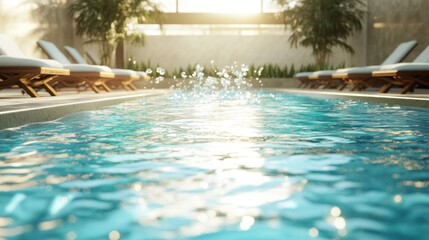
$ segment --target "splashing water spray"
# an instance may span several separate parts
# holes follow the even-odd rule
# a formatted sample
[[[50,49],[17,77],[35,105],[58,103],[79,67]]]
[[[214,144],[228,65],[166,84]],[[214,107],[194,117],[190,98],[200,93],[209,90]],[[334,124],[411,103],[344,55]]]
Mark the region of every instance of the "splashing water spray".
[[[263,68],[255,69],[253,73],[249,73],[250,67],[245,64],[239,64],[235,61],[233,65],[221,67],[215,65],[213,59],[211,62],[211,71],[205,71],[205,67],[199,64],[195,65],[193,73],[188,73],[184,71],[180,73],[180,76],[173,76],[173,82],[170,88],[173,89],[192,91],[199,95],[216,94],[222,94],[234,92],[235,93],[244,93],[252,88],[253,86],[252,82],[262,86],[262,81],[258,78],[262,75]],[[152,83],[159,84],[165,80],[165,69],[157,66],[155,75],[151,76],[154,72],[150,69],[146,69],[146,74],[152,78]]]

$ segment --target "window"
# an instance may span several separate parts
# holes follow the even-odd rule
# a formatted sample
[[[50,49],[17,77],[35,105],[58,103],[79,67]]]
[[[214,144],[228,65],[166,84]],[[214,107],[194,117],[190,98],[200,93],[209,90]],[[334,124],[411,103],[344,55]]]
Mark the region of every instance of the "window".
[[[169,36],[174,35],[234,35],[246,36],[259,35],[285,35],[284,26],[275,18],[274,13],[280,9],[274,0],[152,0],[158,3],[162,11],[166,13],[166,21],[162,29],[158,25],[146,24],[136,26],[135,30],[143,32],[148,35],[165,35]]]
[[[277,5],[274,0],[153,0],[160,5],[162,10],[168,13],[174,12],[183,13],[232,13],[237,14],[260,13],[270,13],[275,12],[279,9]]]

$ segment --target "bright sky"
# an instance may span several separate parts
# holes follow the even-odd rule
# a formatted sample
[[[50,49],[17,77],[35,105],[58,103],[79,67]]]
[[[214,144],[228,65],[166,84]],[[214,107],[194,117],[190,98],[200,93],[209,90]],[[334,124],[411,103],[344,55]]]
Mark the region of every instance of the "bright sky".
[[[179,11],[200,12],[205,12],[228,13],[256,13],[260,12],[260,0],[210,0],[212,1],[204,0],[179,0]]]
[[[215,13],[233,13],[237,14],[252,13],[261,13],[261,0],[178,0],[179,4],[179,12],[192,12]],[[172,12],[176,12],[176,0],[155,0],[155,2],[161,3],[164,11]],[[264,11],[270,12],[275,11],[275,4],[273,4],[273,0],[262,0]]]

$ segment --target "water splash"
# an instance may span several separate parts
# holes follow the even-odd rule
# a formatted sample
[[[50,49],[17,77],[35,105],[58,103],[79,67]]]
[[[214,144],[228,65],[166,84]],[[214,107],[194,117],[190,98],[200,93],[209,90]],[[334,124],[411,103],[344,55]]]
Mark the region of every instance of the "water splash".
[[[207,69],[206,67],[199,64],[196,64],[192,72],[181,71],[180,76],[173,76],[171,84],[170,88],[197,92],[201,95],[225,93],[238,92],[244,93],[254,87],[255,82],[262,87],[262,83],[259,79],[259,75],[260,77],[264,68],[255,69],[252,73],[249,65],[243,64],[239,64],[235,61],[233,65],[220,67],[216,65],[212,59],[210,68]],[[161,67],[157,67],[154,76],[152,76],[152,82],[156,85],[163,83],[167,80],[171,80],[165,77],[167,71]],[[146,72],[149,76],[153,73],[151,69],[147,69]]]
[[[156,72],[158,76],[155,80],[155,83],[159,83],[165,79],[164,76],[166,71],[164,71],[166,70],[160,67],[157,67],[156,70]]]

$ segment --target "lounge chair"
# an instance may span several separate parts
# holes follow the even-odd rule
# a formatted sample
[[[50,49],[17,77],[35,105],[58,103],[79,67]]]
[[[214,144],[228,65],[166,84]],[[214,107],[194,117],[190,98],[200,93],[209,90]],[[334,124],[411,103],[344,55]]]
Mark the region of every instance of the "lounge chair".
[[[117,76],[125,75],[129,74],[138,75],[140,80],[148,80],[149,78],[146,72],[130,70],[128,69],[112,69],[112,70]],[[82,64],[89,64],[81,54],[74,48],[69,46],[65,46],[64,49],[65,49],[67,54],[77,63]],[[124,79],[122,84],[124,88],[130,88],[134,90],[138,88],[134,86],[132,82],[138,79],[132,79],[128,82]],[[94,64],[100,62],[94,55],[90,54],[87,55],[91,57],[89,57]],[[127,84],[124,83],[127,82]]]
[[[296,78],[302,82],[306,83],[306,85],[311,85],[314,89],[322,85],[327,88],[334,84],[338,85],[337,88],[339,90],[343,90],[348,84],[352,84],[352,90],[358,89],[367,79],[356,79],[350,82],[350,79],[346,78],[349,71],[355,72],[354,71],[366,69],[366,70],[370,71],[379,69],[380,66],[369,66],[365,67],[361,67],[347,68],[335,70],[328,70],[312,72],[302,73],[298,73]],[[381,65],[394,64],[402,61],[417,44],[417,41],[413,40],[412,41],[404,42],[398,45],[392,53],[383,61]]]
[[[385,64],[378,66],[363,67],[351,68],[343,72],[339,70],[331,76],[334,78],[341,79],[344,81],[347,81],[353,85],[353,88],[366,88],[374,86],[382,86],[379,90],[380,93],[386,93],[395,85],[399,83],[393,84],[393,79],[389,78],[382,78],[378,75],[373,77],[373,72],[381,70],[396,70],[399,66],[401,70],[405,70],[405,66],[411,66],[410,71],[421,69],[419,68],[415,69],[414,66],[420,67],[421,66],[425,66],[429,61],[429,45],[410,63]]]
[[[85,53],[88,58],[92,63],[94,65],[100,65],[101,63],[101,62],[93,53],[86,51]]]
[[[405,94],[409,92],[413,91],[416,86],[424,86],[429,87],[429,63],[402,63],[396,64],[383,66],[378,70],[372,72],[372,78],[380,80],[385,83],[379,92],[383,93],[387,93],[393,86],[401,86],[402,88],[400,91],[401,94]]]
[[[62,52],[51,42],[43,40],[39,40],[37,44],[48,57],[57,61],[61,63],[66,69],[70,69],[71,74],[70,75],[74,78],[69,82],[63,81],[62,84],[64,86],[74,86],[78,87],[82,84],[88,84],[94,92],[98,93],[100,92],[99,87],[103,88],[105,91],[110,92],[110,88],[107,86],[105,82],[111,80],[116,79],[116,76],[109,67],[105,66],[101,66],[82,64],[72,64]]]
[[[101,61],[100,60],[100,59],[95,56],[95,55],[90,52],[85,52],[85,53],[89,60],[95,65],[99,65]],[[146,72],[142,71],[135,71],[140,77],[141,80],[149,80],[150,78]],[[81,58],[83,58],[82,55]],[[80,55],[79,52],[78,54]],[[66,46],[65,48],[67,48]],[[67,52],[67,49],[66,50]]]
[[[39,95],[35,89],[36,88],[43,88],[52,96],[57,96],[58,94],[50,84],[56,78],[60,76],[68,76],[71,72],[68,70],[63,68],[61,64],[56,61],[32,58],[25,58],[20,50],[16,46],[7,36],[0,34],[0,89],[13,87],[17,86],[21,88],[23,92],[27,93],[30,97],[38,97]]]

